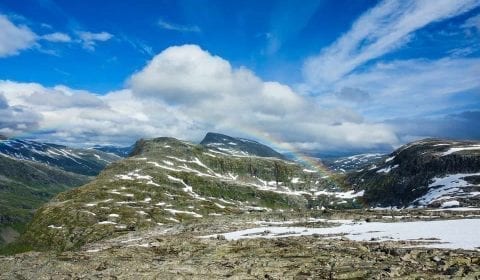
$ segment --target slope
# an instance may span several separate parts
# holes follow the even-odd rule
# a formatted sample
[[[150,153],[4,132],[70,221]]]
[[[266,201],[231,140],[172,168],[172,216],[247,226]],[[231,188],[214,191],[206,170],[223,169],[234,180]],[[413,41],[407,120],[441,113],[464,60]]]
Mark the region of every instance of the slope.
[[[234,214],[253,211],[269,211],[273,209],[303,209],[320,206],[335,206],[337,201],[344,204],[345,198],[352,203],[358,195],[351,191],[342,193],[334,181],[327,178],[320,172],[308,169],[293,162],[272,158],[228,155],[213,149],[166,137],[149,140],[141,140],[137,142],[131,157],[108,166],[92,183],[60,194],[49,203],[38,210],[23,239],[38,249],[55,249],[62,250],[74,248],[86,243],[134,230],[165,224],[192,222],[206,217]]]
[[[457,141],[437,139],[426,139],[408,144],[396,150],[378,166],[374,166],[366,170],[348,175],[348,181],[355,185],[356,190],[365,190],[364,201],[370,205],[375,206],[423,207],[480,206],[480,142],[470,141]]]

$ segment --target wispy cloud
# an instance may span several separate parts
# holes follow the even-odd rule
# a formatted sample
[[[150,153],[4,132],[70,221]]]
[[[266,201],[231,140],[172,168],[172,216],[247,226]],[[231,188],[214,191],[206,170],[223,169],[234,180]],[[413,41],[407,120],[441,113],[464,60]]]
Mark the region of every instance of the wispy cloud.
[[[456,1],[440,0],[434,2],[426,0],[413,0],[407,1],[394,0],[390,1],[384,1],[364,14],[355,22],[350,30],[330,46],[324,49],[317,55],[306,60],[303,71],[307,83],[312,87],[324,87],[334,83],[362,65],[370,61],[395,50],[407,43],[413,33],[431,23],[441,21],[461,14],[480,6],[480,2],[476,0],[460,0]]]
[[[113,36],[113,35],[107,32],[103,31],[104,32],[95,33],[87,31],[79,31],[77,33],[79,37],[84,48],[91,51],[95,50],[96,43],[99,42],[104,42],[109,40],[114,37]]]
[[[201,32],[201,30],[198,26],[194,25],[184,25],[168,22],[162,19],[159,19],[157,23],[162,29],[175,31],[182,32],[192,32],[196,33]]]
[[[72,41],[71,37],[67,34],[58,32],[53,32],[55,33],[46,34],[41,36],[41,39],[46,40],[52,42],[60,42],[67,43]]]
[[[312,1],[304,1],[299,5],[298,1],[280,1],[273,10],[270,19],[270,31],[264,35],[267,42],[265,50],[266,54],[273,55],[281,48],[283,44],[296,36],[309,22],[311,18],[312,18],[323,1],[319,0],[314,0]]]

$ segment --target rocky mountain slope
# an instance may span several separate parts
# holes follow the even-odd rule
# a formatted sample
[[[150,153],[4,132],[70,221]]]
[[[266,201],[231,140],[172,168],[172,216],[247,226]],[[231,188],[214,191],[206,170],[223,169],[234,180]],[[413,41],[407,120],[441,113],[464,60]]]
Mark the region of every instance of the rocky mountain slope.
[[[354,185],[357,190],[365,190],[364,201],[372,206],[379,206],[420,207],[426,206],[433,207],[480,206],[480,142],[470,141],[452,141],[436,139],[426,139],[405,145],[395,151],[379,165],[365,170],[348,175],[348,181]]]
[[[296,163],[276,158],[226,154],[206,145],[196,145],[171,138],[157,138],[152,140],[141,140],[137,142],[131,157],[111,164],[92,182],[84,186],[60,194],[49,203],[38,210],[24,237],[30,244],[37,248],[53,248],[62,250],[77,247],[85,243],[134,230],[162,225],[198,220],[202,218],[256,211],[271,211],[275,209],[302,209],[322,207],[342,207],[355,205],[357,197],[362,195],[353,191],[342,191],[335,182],[319,171],[309,169]]]
[[[285,159],[285,156],[279,153],[271,148],[256,141],[251,140],[242,138],[237,138],[217,133],[209,132],[199,144],[219,153],[223,153],[228,155],[245,156],[249,156],[272,157],[281,159]]]
[[[60,145],[52,144],[20,139],[5,139],[0,141],[0,154],[11,158],[32,161],[46,164],[66,171],[89,176],[95,176],[107,165],[121,158],[114,154],[108,153],[94,149],[75,149]]]

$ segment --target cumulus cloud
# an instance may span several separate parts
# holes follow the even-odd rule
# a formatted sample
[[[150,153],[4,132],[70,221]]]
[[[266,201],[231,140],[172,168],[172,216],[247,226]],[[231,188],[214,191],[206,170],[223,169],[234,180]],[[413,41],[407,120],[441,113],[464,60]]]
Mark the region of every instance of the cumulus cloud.
[[[17,55],[21,51],[30,48],[35,45],[37,37],[35,33],[30,30],[27,26],[23,25],[16,25],[9,20],[6,16],[0,14],[0,57],[4,57],[8,56]]]
[[[153,58],[143,69],[132,76],[128,83],[134,95],[140,98],[165,101],[196,121],[201,121],[203,129],[209,129],[236,132],[253,128],[262,131],[272,137],[299,144],[310,138],[309,147],[331,148],[354,143],[359,146],[373,146],[381,142],[390,144],[396,142],[396,138],[386,125],[368,123],[357,113],[346,108],[323,108],[317,105],[315,99],[299,95],[291,87],[275,82],[264,82],[247,68],[233,68],[228,61],[213,55],[192,44],[169,48]],[[377,138],[368,137],[366,131],[373,131]]]
[[[91,51],[95,50],[95,45],[96,47],[97,42],[104,42],[109,40],[114,37],[113,36],[113,35],[105,31],[97,33],[86,31],[79,31],[77,33],[84,48]]]
[[[406,1],[395,0],[391,1],[384,1],[365,13],[355,22],[350,30],[330,46],[324,49],[317,55],[306,60],[303,71],[307,83],[311,88],[318,87],[325,88],[340,80],[363,64],[399,48],[407,43],[413,33],[431,23],[441,21],[466,12],[480,6],[480,2],[473,0],[452,1],[448,0],[437,0],[434,5],[428,0],[412,0]]]
[[[4,95],[0,91],[0,135],[9,136],[33,130],[37,128],[40,120],[41,120],[41,116],[35,112],[29,110],[23,106],[10,106],[7,100]]]
[[[186,45],[168,48],[156,56],[141,70],[131,76],[125,89],[108,93],[102,96],[61,86],[49,88],[36,84],[19,83],[8,81],[0,82],[0,88],[10,105],[22,106],[40,115],[39,130],[51,132],[42,134],[49,141],[76,143],[103,142],[128,144],[141,137],[173,136],[183,139],[200,140],[206,131],[213,130],[236,135],[249,136],[248,131],[254,131],[304,149],[337,149],[348,145],[369,148],[379,145],[395,145],[398,139],[389,125],[368,122],[358,113],[348,108],[336,107],[322,109],[314,98],[300,95],[288,86],[277,82],[263,81],[247,68],[233,68],[229,62],[194,45]]]

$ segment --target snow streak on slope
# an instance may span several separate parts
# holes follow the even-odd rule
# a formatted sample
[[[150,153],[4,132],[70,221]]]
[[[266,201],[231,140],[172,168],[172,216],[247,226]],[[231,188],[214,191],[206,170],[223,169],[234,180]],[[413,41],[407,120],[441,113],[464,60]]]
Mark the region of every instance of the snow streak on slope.
[[[465,177],[472,176],[480,176],[480,173],[465,173],[461,174],[453,174],[447,175],[443,177],[437,177],[433,178],[433,182],[428,186],[428,192],[424,195],[416,200],[415,200],[413,204],[428,205],[434,202],[443,200],[447,200],[462,197],[468,197],[480,195],[480,192],[465,192],[464,189],[468,187],[479,187],[477,186],[473,185],[464,180]],[[444,204],[444,208],[450,205],[448,204]],[[450,206],[454,206],[451,203]],[[455,206],[459,206],[457,203]]]

